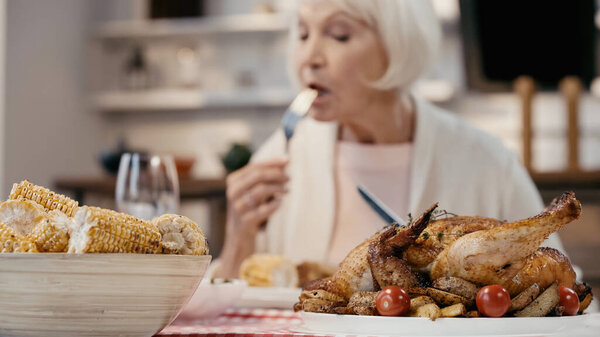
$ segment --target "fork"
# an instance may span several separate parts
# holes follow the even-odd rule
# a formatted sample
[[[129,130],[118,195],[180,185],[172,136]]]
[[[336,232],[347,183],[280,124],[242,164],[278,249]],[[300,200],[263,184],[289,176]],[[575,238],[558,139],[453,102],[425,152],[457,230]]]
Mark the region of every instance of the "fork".
[[[293,135],[298,122],[306,115],[312,104],[318,95],[318,91],[313,89],[307,88],[300,92],[293,101],[285,112],[282,118],[281,123],[286,140],[285,147],[285,152],[289,153],[289,142]]]

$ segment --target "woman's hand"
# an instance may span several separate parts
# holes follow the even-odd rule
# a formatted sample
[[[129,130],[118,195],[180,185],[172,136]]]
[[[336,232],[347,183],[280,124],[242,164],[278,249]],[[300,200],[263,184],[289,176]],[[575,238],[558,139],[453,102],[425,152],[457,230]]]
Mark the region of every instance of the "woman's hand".
[[[284,171],[289,160],[283,158],[257,163],[252,163],[239,170],[232,173],[227,177],[227,195],[229,210],[228,214],[237,219],[236,233],[240,231],[248,234],[256,232],[261,224],[268,219],[273,212],[277,209],[280,203],[280,197],[286,192],[285,185],[289,179]]]
[[[242,261],[254,252],[254,244],[256,235],[259,229],[280,206],[282,195],[286,193],[285,185],[289,179],[285,172],[288,161],[286,157],[257,163],[251,163],[243,168],[232,173],[227,178],[227,197],[228,205],[225,241],[221,258],[221,267],[217,273],[222,277],[236,277]]]

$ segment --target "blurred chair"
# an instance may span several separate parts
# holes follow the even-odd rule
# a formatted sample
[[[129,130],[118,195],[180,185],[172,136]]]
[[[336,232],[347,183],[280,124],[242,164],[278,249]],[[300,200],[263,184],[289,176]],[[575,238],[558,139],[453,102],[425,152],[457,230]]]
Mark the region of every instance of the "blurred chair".
[[[568,129],[567,133],[568,145],[568,165],[565,172],[576,173],[581,171],[579,164],[579,133],[578,116],[579,100],[582,89],[581,81],[576,77],[566,77],[560,82],[559,87],[561,92],[566,101],[568,117]],[[521,76],[514,81],[514,89],[521,99],[522,115],[522,146],[524,166],[532,173],[535,173],[532,164],[532,141],[533,137],[532,124],[532,105],[533,97],[536,91],[536,86],[534,80],[528,76]]]
[[[583,89],[581,82],[577,77],[565,77],[560,81],[559,88],[562,95],[565,100],[568,125],[567,130],[568,151],[567,166],[564,170],[553,172],[537,172],[532,165],[532,159],[534,155],[532,148],[533,133],[532,120],[532,104],[536,89],[536,82],[530,76],[520,76],[513,82],[513,89],[520,98],[522,114],[522,143],[523,163],[533,178],[544,198],[566,190],[576,190],[579,199],[587,199],[591,201],[600,201],[600,194],[596,192],[600,191],[600,170],[589,171],[581,169],[579,162],[579,138],[580,134],[578,109],[580,97]]]
[[[532,140],[533,136],[532,125],[532,103],[536,90],[536,84],[532,78],[523,76],[518,78],[514,83],[514,91],[520,96],[522,113],[522,145],[524,165],[529,171],[546,203],[564,191],[569,190],[575,191],[578,199],[582,201],[585,210],[575,226],[571,225],[564,228],[559,231],[563,244],[568,252],[571,260],[583,269],[583,277],[594,289],[596,293],[600,290],[600,263],[597,258],[597,253],[600,246],[600,229],[598,225],[600,216],[600,171],[583,171],[579,164],[579,138],[580,134],[578,110],[582,87],[581,81],[575,77],[566,77],[559,83],[559,89],[566,102],[567,122],[568,159],[566,168],[562,171],[554,172],[537,172],[532,166]]]

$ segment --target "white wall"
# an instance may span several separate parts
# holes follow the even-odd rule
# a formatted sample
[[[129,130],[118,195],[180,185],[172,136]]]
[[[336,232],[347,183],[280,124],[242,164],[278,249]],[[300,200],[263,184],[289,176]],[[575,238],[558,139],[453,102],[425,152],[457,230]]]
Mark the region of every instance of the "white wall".
[[[27,178],[42,185],[51,186],[55,176],[90,175],[100,172],[95,160],[103,135],[103,125],[99,117],[90,113],[86,105],[85,70],[85,49],[91,11],[90,0],[55,0],[51,1],[9,0],[7,4],[6,51],[6,98],[5,139],[4,186],[3,195],[7,195],[12,183]]]

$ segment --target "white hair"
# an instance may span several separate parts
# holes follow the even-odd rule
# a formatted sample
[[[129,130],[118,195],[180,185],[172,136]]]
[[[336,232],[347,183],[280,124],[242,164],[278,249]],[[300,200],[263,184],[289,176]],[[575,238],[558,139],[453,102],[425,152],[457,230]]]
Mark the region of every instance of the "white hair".
[[[406,90],[422,75],[428,71],[433,64],[436,58],[441,35],[441,30],[439,22],[433,9],[432,3],[428,0],[331,0],[344,9],[348,14],[361,20],[377,31],[382,41],[388,56],[388,68],[381,78],[374,82],[370,83],[374,88],[385,90],[393,89]],[[289,37],[288,67],[293,83],[298,84],[297,75],[293,67],[293,54],[298,43],[298,32],[297,21],[293,19]]]

